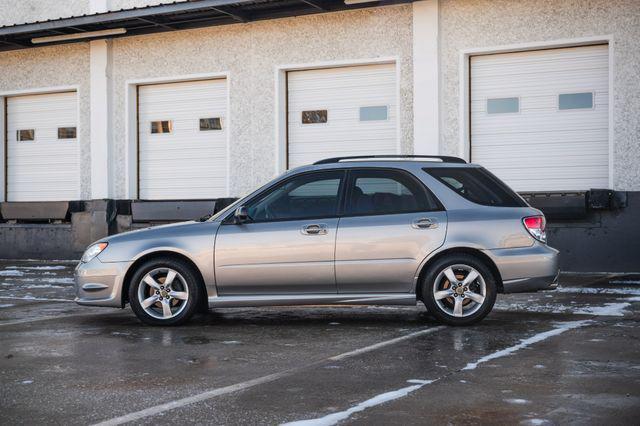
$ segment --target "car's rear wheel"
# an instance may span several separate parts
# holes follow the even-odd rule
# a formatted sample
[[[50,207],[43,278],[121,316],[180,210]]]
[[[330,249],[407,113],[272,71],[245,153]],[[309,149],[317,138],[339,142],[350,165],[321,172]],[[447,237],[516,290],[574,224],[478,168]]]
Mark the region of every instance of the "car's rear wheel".
[[[129,289],[129,299],[132,309],[138,318],[143,322],[150,325],[177,325],[182,324],[189,320],[197,310],[199,301],[201,297],[201,292],[197,277],[191,266],[183,261],[167,257],[153,259],[141,265],[133,275]]]
[[[491,271],[484,262],[474,256],[463,254],[452,254],[444,257],[435,262],[428,270],[424,277],[421,290],[422,299],[430,314],[443,323],[457,326],[474,324],[482,320],[492,309],[496,299],[497,291],[496,281]]]

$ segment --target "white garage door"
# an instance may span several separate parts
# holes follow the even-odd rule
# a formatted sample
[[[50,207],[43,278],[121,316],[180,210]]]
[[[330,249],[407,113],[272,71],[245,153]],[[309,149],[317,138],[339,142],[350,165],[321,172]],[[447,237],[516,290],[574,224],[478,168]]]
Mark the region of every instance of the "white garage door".
[[[390,64],[372,65],[287,72],[288,90],[288,167],[291,168],[310,163],[328,157],[354,155],[385,154],[398,154],[396,104],[397,106],[395,64]]]
[[[80,198],[79,157],[79,140],[77,136],[77,92],[56,93],[10,97],[6,99],[7,117],[7,201],[49,201],[76,200]]]
[[[609,187],[608,99],[608,46],[600,45],[471,57],[471,161],[484,165],[518,191],[547,191],[580,190]]]
[[[225,79],[138,86],[139,164],[139,199],[207,199],[227,196],[227,84]]]

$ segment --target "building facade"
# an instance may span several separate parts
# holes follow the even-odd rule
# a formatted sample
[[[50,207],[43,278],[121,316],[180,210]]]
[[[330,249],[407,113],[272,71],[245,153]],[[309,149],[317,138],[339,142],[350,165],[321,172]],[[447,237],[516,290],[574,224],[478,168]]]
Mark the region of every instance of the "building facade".
[[[366,154],[450,154],[483,164],[547,213],[550,220],[550,242],[563,250],[564,269],[580,271],[640,272],[640,262],[629,255],[630,247],[640,253],[639,228],[634,219],[640,212],[640,4],[636,1],[505,1],[437,0],[409,1],[240,1],[206,0],[176,2],[117,0],[1,1],[0,11],[0,90],[3,134],[0,241],[0,257],[73,255],[94,238],[156,221],[180,219],[179,211],[191,213],[244,194],[287,169],[331,156]],[[48,242],[34,253],[31,245],[45,236]]]

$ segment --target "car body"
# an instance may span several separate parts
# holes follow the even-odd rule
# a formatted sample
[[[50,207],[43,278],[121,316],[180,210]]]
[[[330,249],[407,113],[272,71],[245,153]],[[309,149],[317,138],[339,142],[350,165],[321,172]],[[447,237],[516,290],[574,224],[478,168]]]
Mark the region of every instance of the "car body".
[[[106,237],[91,246],[76,270],[76,302],[83,305],[122,307],[133,299],[132,308],[144,322],[155,324],[182,323],[199,308],[327,304],[386,304],[414,305],[421,299],[438,320],[459,326],[479,321],[492,309],[495,293],[523,292],[554,288],[558,274],[558,252],[545,244],[544,216],[480,166],[450,157],[392,157],[352,157],[326,160],[289,171],[208,219],[153,227]]]

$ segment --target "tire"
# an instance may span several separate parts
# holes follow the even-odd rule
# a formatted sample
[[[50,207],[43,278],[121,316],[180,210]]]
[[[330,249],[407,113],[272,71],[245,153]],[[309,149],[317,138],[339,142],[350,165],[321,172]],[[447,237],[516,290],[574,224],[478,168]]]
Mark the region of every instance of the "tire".
[[[455,326],[465,326],[479,323],[492,309],[496,300],[497,290],[497,285],[495,277],[487,265],[479,259],[471,255],[463,254],[453,254],[444,256],[429,267],[421,283],[422,299],[429,313],[440,322]],[[477,277],[466,282],[466,278],[477,273]]]
[[[197,275],[191,266],[185,262],[171,257],[159,257],[143,263],[135,272],[132,277],[129,288],[129,302],[134,313],[143,323],[156,326],[170,326],[183,324],[189,320],[198,309],[203,295]],[[165,287],[167,280],[171,281],[169,286]]]

